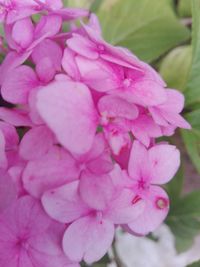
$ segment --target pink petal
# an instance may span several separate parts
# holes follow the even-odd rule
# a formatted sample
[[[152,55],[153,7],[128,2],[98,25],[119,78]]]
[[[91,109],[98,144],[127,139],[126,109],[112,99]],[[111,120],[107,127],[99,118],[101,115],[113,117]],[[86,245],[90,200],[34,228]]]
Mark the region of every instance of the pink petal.
[[[8,165],[8,163],[5,151],[6,146],[6,142],[3,134],[1,130],[0,131],[0,169],[3,168],[1,169],[6,169]]]
[[[0,170],[0,213],[7,208],[10,204],[16,200],[17,196],[16,192],[16,188],[10,176],[4,171]]]
[[[23,158],[27,160],[31,160],[39,158],[43,156],[50,149],[53,144],[54,139],[52,134],[49,129],[45,126],[38,126],[40,127],[35,127],[28,131],[23,137],[20,144],[19,151],[19,152],[22,157]]]
[[[78,193],[78,189],[79,183],[78,181],[74,181],[76,182],[69,183],[60,187],[47,191],[46,191],[42,197],[42,203],[45,210],[49,216],[58,221],[64,223],[69,223],[88,213],[89,209],[87,207],[83,202],[80,197]]]
[[[148,159],[148,153],[146,149],[142,144],[137,141],[134,141],[132,147],[131,151],[130,156],[128,167],[128,171],[129,175],[130,176],[135,179],[139,178],[144,172],[148,173],[149,168]]]
[[[108,96],[104,96],[99,100],[98,104],[98,108],[101,114],[110,118],[120,117],[132,120],[138,117],[138,110],[136,106],[133,104],[119,97],[110,95],[106,95]]]
[[[148,152],[150,162],[152,170],[151,173],[152,180],[152,184],[164,184],[170,181],[173,177],[177,171],[180,165],[180,153],[178,149],[174,146],[165,144],[158,144],[150,149]]]
[[[21,111],[17,109],[10,109],[2,107],[0,107],[0,119],[13,125],[18,127],[19,126],[32,126],[32,123],[29,118],[27,114],[27,113]]]
[[[8,73],[13,69],[14,69],[19,66],[27,60],[30,55],[32,51],[28,51],[21,54],[16,53],[18,52],[9,52],[5,58],[3,62],[0,66],[0,83],[2,86],[3,80],[4,82],[7,78]]]
[[[151,80],[142,80],[144,81],[139,81],[134,84],[133,83],[132,92],[132,96],[130,100],[133,100],[134,103],[139,104],[145,106],[152,106],[161,104],[166,101],[166,93],[163,87],[162,87],[157,83]]]
[[[149,146],[150,142],[150,138],[154,137],[153,138],[162,136],[162,133],[160,127],[156,124],[155,123],[151,117],[146,115],[140,115],[137,119],[133,121],[132,128],[132,132],[135,137],[142,143],[147,147]]]
[[[12,31],[12,36],[15,42],[23,48],[27,48],[33,40],[34,28],[33,24],[30,18],[24,18],[26,19],[18,20],[14,25]]]
[[[39,39],[43,37],[48,38],[46,37],[51,37],[55,35],[59,32],[60,29],[62,24],[62,20],[60,16],[51,14],[52,15],[43,16],[37,25],[35,29],[35,31],[34,35],[35,39]]]
[[[62,61],[62,65],[66,73],[76,81],[79,81],[80,79],[80,73],[77,66],[75,59],[75,53],[70,50],[69,48],[65,48],[63,57]]]
[[[99,55],[98,51],[96,51],[96,47],[95,44],[88,39],[78,34],[74,34],[73,37],[67,40],[67,44],[70,49],[80,55],[93,60],[96,59],[98,59]]]
[[[112,243],[114,235],[114,225],[108,221],[103,219],[99,220],[92,216],[87,216],[76,221],[69,226],[66,231],[63,238],[63,248],[66,255],[72,260],[77,261],[81,261],[82,259],[89,264],[100,259],[105,254]]]
[[[126,224],[133,221],[134,220],[142,213],[145,207],[144,202],[144,201],[135,194],[132,190],[128,189],[123,189],[116,198],[111,201],[109,205],[109,207],[104,216],[110,221],[111,221],[115,224]]]
[[[64,225],[53,222],[52,222],[50,226],[47,230],[46,232],[41,235],[38,235],[34,237],[29,240],[29,253],[30,257],[34,263],[34,266],[41,267],[59,267],[63,266],[70,267],[80,267],[78,263],[72,263],[69,259],[64,253],[61,246],[62,237],[65,229]]]
[[[104,92],[115,89],[119,87],[120,87],[120,78],[122,78],[118,75],[120,71],[117,67],[113,68],[109,64],[104,61],[100,60],[92,60],[79,56],[76,57],[76,62],[80,72],[80,74],[85,83],[91,88],[95,90],[100,92]]]
[[[19,142],[19,137],[15,127],[10,124],[6,123],[2,121],[0,121],[0,129],[4,135],[4,136],[6,143],[6,149],[8,150],[15,149],[17,146]]]
[[[82,155],[74,155],[75,159],[76,157],[79,162],[87,162],[87,163],[94,160],[99,158],[105,151],[107,149],[106,144],[105,138],[104,138],[103,134],[99,133],[97,134],[96,134],[94,139],[93,142],[91,149],[86,153]]]
[[[9,229],[12,234],[13,235],[17,238],[18,237],[22,237],[26,234],[29,237],[35,236],[36,234],[39,235],[45,231],[49,226],[51,221],[47,215],[45,213],[42,208],[40,204],[40,202],[29,196],[24,196],[15,201],[9,208],[5,210],[5,211],[0,218],[0,222],[4,225],[9,225]],[[4,239],[4,235],[2,230],[1,235]],[[10,237],[5,237],[7,239]]]
[[[183,110],[184,106],[184,95],[178,91],[173,89],[168,89],[166,90],[167,96],[167,101],[159,106],[162,110],[168,111],[170,112],[179,113]]]
[[[20,66],[19,68],[13,69],[9,72],[8,73],[9,79],[7,79],[3,82],[1,90],[2,95],[5,100],[14,104],[23,104],[27,103],[28,99],[29,92],[34,88],[38,86],[38,81],[34,71],[29,67],[27,66]]]
[[[89,11],[84,9],[76,8],[63,8],[59,10],[56,10],[55,14],[56,14],[62,17],[64,19],[62,20],[68,21],[76,19],[83,17],[87,17],[89,15]],[[53,1],[55,0],[50,0]]]
[[[105,153],[102,154],[102,155],[95,159],[87,163],[87,166],[88,170],[95,174],[99,175],[109,173],[113,168],[113,163],[109,152]]]
[[[105,209],[108,204],[111,200],[113,196],[114,191],[114,187],[112,183],[111,177],[107,174],[103,175],[95,175],[89,172],[83,172],[81,175],[79,188],[80,192],[80,194],[84,202],[90,207],[99,210],[101,210]]]
[[[60,70],[61,64],[62,54],[62,50],[59,45],[55,42],[49,39],[45,39],[45,40],[35,47],[31,56],[32,56],[33,61],[35,64],[39,63],[40,60],[44,58],[49,58],[56,70]]]
[[[163,117],[164,118],[170,123],[173,125],[174,125],[181,128],[187,129],[191,129],[191,125],[180,115],[172,112],[167,112],[162,110],[161,113]]]
[[[155,122],[156,123],[159,125],[163,126],[167,126],[169,125],[167,121],[163,118],[162,114],[159,108],[159,106],[157,107],[150,107],[149,110],[151,114],[153,119]]]
[[[26,167],[23,174],[23,183],[25,188],[29,193],[35,197],[39,198],[46,191],[53,188],[58,187],[64,184],[74,180],[78,179],[79,175],[79,171],[76,166],[76,163],[70,154],[61,148],[57,147],[52,147],[52,149],[45,155],[41,158],[36,160],[30,161],[29,162]]]
[[[81,154],[85,153],[91,148],[95,134],[96,128],[96,113],[90,92],[86,86],[80,83],[70,82],[55,82],[43,88],[38,94],[38,101],[37,106],[39,113],[44,120],[50,128],[55,134],[59,142],[65,147],[74,153]]]
[[[162,188],[155,186],[151,186],[146,200],[145,198],[145,208],[142,214],[136,219],[132,222],[128,224],[129,228],[134,232],[140,235],[145,235],[157,229],[159,225],[163,222],[167,215],[169,210],[169,201],[168,197],[166,193]]]

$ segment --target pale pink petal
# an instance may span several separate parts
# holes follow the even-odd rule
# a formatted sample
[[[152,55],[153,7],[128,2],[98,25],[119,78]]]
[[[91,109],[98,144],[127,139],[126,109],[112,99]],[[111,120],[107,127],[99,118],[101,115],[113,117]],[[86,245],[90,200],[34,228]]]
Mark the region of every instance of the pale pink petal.
[[[44,58],[49,58],[56,70],[60,70],[61,66],[62,54],[62,50],[60,46],[55,42],[49,39],[45,39],[45,40],[35,47],[31,56],[35,64],[39,63],[40,60]]]
[[[69,226],[66,231],[63,238],[63,248],[66,255],[72,260],[77,261],[81,261],[82,259],[89,264],[100,259],[107,251],[111,245],[114,237],[114,225],[107,220],[101,219],[95,218],[95,214],[94,216],[90,216],[82,218],[76,221]]]
[[[79,195],[78,190],[79,183],[80,182],[76,181],[75,182],[69,183],[60,187],[47,191],[46,191],[42,197],[42,203],[45,210],[49,216],[58,221],[64,223],[69,223],[88,213],[89,211],[88,207],[84,204]]]
[[[177,125],[175,126],[186,129],[191,129],[191,125],[180,115],[172,112],[167,112],[163,110],[162,109],[161,113],[163,117],[164,118],[170,123],[173,125]]]
[[[109,117],[110,118],[120,117],[132,120],[137,118],[138,114],[138,110],[136,106],[133,104],[121,98],[116,96],[108,95],[109,96],[104,96],[99,100],[98,105],[99,112],[105,116]]]
[[[2,121],[0,121],[0,129],[4,135],[5,140],[6,150],[8,150],[15,149],[17,146],[19,142],[19,137],[15,127],[10,124],[6,123]]]
[[[65,48],[63,57],[62,61],[62,65],[66,73],[76,81],[79,81],[80,79],[80,73],[77,66],[75,59],[75,53],[70,50],[69,48]]]
[[[41,20],[40,20],[35,29],[35,31],[34,35],[35,39],[41,39],[39,38],[44,37],[46,38],[51,37],[58,33],[61,27],[62,22],[62,18],[60,16],[51,14],[51,15],[46,16],[42,16]]]
[[[80,72],[80,74],[85,83],[91,88],[100,92],[104,92],[115,89],[119,87],[120,87],[120,78],[121,71],[117,66],[114,68],[109,64],[104,61],[100,60],[92,60],[79,56],[76,57],[76,62]]]
[[[89,11],[84,9],[76,8],[61,8],[63,9],[56,10],[54,13],[62,17],[64,19],[62,20],[68,21],[76,19],[83,17],[87,17],[89,15]],[[54,0],[50,0],[52,1]]]
[[[52,149],[45,155],[41,158],[33,161],[29,161],[24,171],[23,176],[23,183],[25,188],[29,193],[35,197],[39,198],[46,191],[53,188],[58,187],[64,184],[74,180],[78,179],[79,175],[79,171],[77,168],[75,161],[70,154],[61,148],[57,147],[52,147]]]
[[[104,137],[102,133],[97,133],[99,134],[96,134],[94,139],[93,142],[91,149],[86,153],[82,155],[74,155],[75,159],[76,157],[79,162],[85,162],[89,163],[89,162],[99,158],[105,151],[107,149],[106,144],[106,142]]]
[[[11,178],[6,171],[4,171],[0,170],[0,213],[10,205],[10,204],[16,200],[17,196],[16,188]]]
[[[136,141],[135,140],[133,144],[131,150],[130,157],[128,165],[128,172],[131,177],[135,179],[137,179],[143,175],[143,173],[149,169],[148,158],[148,153],[146,149],[140,142]]]
[[[163,87],[162,87],[157,83],[151,80],[142,80],[144,81],[139,81],[133,84],[132,87],[132,91],[131,89],[132,95],[130,101],[132,100],[134,103],[139,104],[145,106],[152,106],[161,104],[166,101],[167,98],[166,93]]]
[[[24,18],[26,19],[18,20],[14,25],[12,31],[12,35],[13,39],[19,46],[23,48],[27,48],[33,40],[34,28],[33,24],[30,18]]]
[[[96,59],[98,59],[99,55],[98,51],[96,51],[96,47],[95,44],[88,39],[77,34],[74,34],[73,37],[67,40],[67,44],[70,49],[80,55],[93,60]]]
[[[134,220],[142,213],[145,207],[145,204],[143,200],[139,197],[130,189],[123,189],[115,199],[114,199],[110,202],[108,210],[104,213],[105,218],[111,221],[115,224],[126,224],[133,221]]]
[[[18,68],[14,69],[13,69],[9,72],[6,74],[10,77],[3,82],[1,90],[2,96],[5,100],[14,104],[23,104],[27,103],[28,99],[29,92],[33,89],[39,85],[37,78],[33,69],[27,66],[19,66]]]
[[[97,122],[97,118],[96,113],[90,92],[86,86],[80,83],[70,82],[55,82],[45,87],[39,91],[38,96],[38,101],[37,106],[39,113],[44,120],[50,128],[55,134],[59,142],[65,147],[74,153],[81,154],[86,153],[91,148],[95,134],[96,130]]]
[[[70,267],[80,267],[78,263],[72,263],[69,259],[64,253],[61,246],[62,238],[65,228],[66,227],[62,224],[52,222],[50,226],[47,230],[46,232],[41,235],[38,235],[34,237],[29,240],[29,254],[31,258],[35,265],[33,266],[42,267],[59,267],[63,266]]]
[[[157,107],[149,107],[149,110],[151,114],[153,119],[155,122],[156,123],[159,125],[164,126],[164,127],[169,125],[167,121],[163,118],[162,114],[159,108],[159,106]]]
[[[132,222],[128,224],[129,228],[134,232],[137,234],[141,235],[145,235],[157,229],[159,225],[163,222],[167,215],[169,210],[169,201],[168,197],[166,193],[162,188],[155,186],[151,186],[146,199],[145,200],[145,208],[142,214],[136,219]]]
[[[166,89],[167,97],[167,101],[159,106],[162,110],[168,111],[170,112],[179,113],[183,110],[184,106],[184,95],[178,91],[173,89]]]
[[[112,198],[114,193],[114,187],[112,183],[111,177],[107,174],[101,175],[95,175],[87,171],[88,172],[83,172],[81,175],[79,188],[80,192],[80,194],[84,202],[88,204],[89,207],[96,209],[101,210],[105,209],[107,205],[108,205]]]
[[[2,107],[0,107],[0,119],[13,125],[18,127],[19,126],[32,126],[32,123],[29,118],[27,113],[21,111],[17,109],[10,109]]]
[[[89,171],[93,172],[93,173],[98,175],[108,173],[113,169],[113,163],[109,152],[105,153],[102,154],[102,155],[95,159],[90,161],[91,162],[87,162],[87,167]]]
[[[5,211],[0,218],[0,222],[4,225],[9,225],[10,232],[17,238],[17,237],[21,237],[25,236],[32,237],[36,235],[39,235],[46,230],[49,226],[51,221],[49,217],[45,214],[39,201],[29,196],[24,196],[15,201],[9,208],[5,210]]]
[[[101,27],[100,22],[97,16],[97,15],[92,13],[90,16],[89,21],[87,25],[93,29],[99,34],[101,35]]]
[[[19,152],[22,157],[26,160],[31,160],[39,158],[43,156],[50,149],[53,144],[54,140],[53,134],[50,131],[46,126],[39,126],[31,129],[24,135],[20,143]]]
[[[3,168],[1,169],[6,169],[8,165],[8,163],[5,150],[6,148],[6,143],[3,132],[0,129],[0,169]]]
[[[180,165],[180,153],[178,149],[174,146],[172,145],[163,144],[159,144],[148,150],[149,159],[151,166],[152,170],[150,176],[151,174],[151,183],[154,184],[163,184],[169,182],[173,177],[177,171]]]
[[[8,78],[7,77],[8,72],[15,68],[19,66],[27,60],[30,55],[32,51],[27,51],[23,53],[19,54],[16,52],[12,52],[14,51],[10,52],[9,52],[0,66],[0,85],[2,85],[3,81],[4,81]]]
[[[45,1],[47,5],[47,6],[51,8],[53,10],[58,10],[62,8],[63,8],[63,4],[62,0],[47,0]]]
[[[153,138],[162,136],[162,133],[160,128],[153,120],[150,116],[144,115],[140,115],[137,119],[133,121],[132,126],[132,132],[135,137],[142,143],[147,147],[149,146],[150,142],[150,138],[154,137]]]

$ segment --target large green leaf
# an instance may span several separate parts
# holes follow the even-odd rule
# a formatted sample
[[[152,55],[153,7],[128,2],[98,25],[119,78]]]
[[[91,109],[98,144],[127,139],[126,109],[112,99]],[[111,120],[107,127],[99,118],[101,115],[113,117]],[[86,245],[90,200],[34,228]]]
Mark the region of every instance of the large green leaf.
[[[200,0],[193,0],[192,3],[193,22],[192,31],[192,40],[193,56],[191,69],[187,85],[187,89],[185,93],[186,99],[186,103],[187,105],[191,105],[198,101],[199,103],[200,101],[200,51]]]
[[[200,174],[200,132],[198,131],[193,130],[191,131],[182,130],[182,136],[188,153],[190,157],[192,162],[196,168],[196,169]]]
[[[166,222],[170,227],[174,234],[176,238],[177,249],[180,251],[186,249],[191,246],[192,243],[195,236],[200,233],[200,204],[199,206],[200,200],[200,191],[194,191],[186,196],[177,200],[176,202],[172,202],[171,205],[171,209],[168,217]]]
[[[178,47],[172,50],[163,60],[160,66],[160,73],[161,75],[167,83],[168,87],[173,88],[179,89],[180,91],[184,91],[188,78],[191,66],[192,56],[192,50],[190,45],[186,45],[188,46],[184,46]],[[177,74],[177,69],[179,73]]]
[[[179,23],[174,13],[169,0],[160,0],[162,1],[154,0],[105,0],[98,14],[101,22],[105,39],[115,45],[125,46],[131,50],[142,59],[150,62],[151,61],[156,59],[170,49],[183,42],[188,39],[190,35],[189,30]]]
[[[184,175],[182,165],[179,169],[179,170],[173,179],[166,185],[166,189],[170,198],[171,203],[172,202],[176,202],[179,198],[181,195],[183,184],[184,179]]]
[[[182,17],[191,17],[192,14],[191,9],[191,2],[193,1],[189,0],[179,0],[178,5],[178,14]]]
[[[188,131],[184,130],[181,131],[184,142],[188,153],[194,165],[199,173],[200,173],[200,106],[199,108],[189,113],[185,116],[188,121],[191,125],[192,126],[192,130]]]
[[[197,262],[196,262],[192,264],[187,266],[188,267],[200,267],[200,261],[199,261]]]

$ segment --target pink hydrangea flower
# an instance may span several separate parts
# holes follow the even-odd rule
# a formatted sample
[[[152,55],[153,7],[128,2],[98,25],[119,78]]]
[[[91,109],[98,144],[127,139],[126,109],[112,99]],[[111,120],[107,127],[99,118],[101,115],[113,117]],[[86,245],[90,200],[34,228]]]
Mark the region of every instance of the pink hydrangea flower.
[[[28,196],[26,196],[19,199],[0,215],[0,262],[1,266],[7,265],[9,267],[31,267],[36,266],[41,267],[70,266],[79,266],[77,263],[73,264],[63,253],[59,245],[59,239],[62,235],[62,230],[56,226],[54,222],[45,214],[40,205],[39,202]]]
[[[170,200],[162,186],[173,178],[180,164],[180,154],[176,147],[165,143],[156,143],[156,137],[172,135],[177,127],[189,129],[191,125],[180,115],[184,105],[184,98],[182,94],[173,89],[168,89],[159,74],[150,66],[139,59],[125,48],[112,46],[103,39],[98,18],[87,10],[70,8],[64,8],[62,0],[0,0],[0,20],[3,24],[4,36],[0,38],[0,51],[5,58],[0,66],[1,103],[0,112],[0,266],[17,267],[79,267],[79,262],[83,260],[90,264],[100,259],[108,250],[113,240],[116,227],[121,227],[132,234],[143,235],[155,230],[167,216]],[[63,23],[70,23],[68,32],[63,32]],[[83,16],[89,18],[86,25],[82,20]],[[39,14],[39,20],[33,19],[33,14]],[[78,18],[81,23],[75,23]]]
[[[134,191],[137,194],[136,203],[140,198],[144,200],[146,204],[143,212],[138,218],[128,225],[130,229],[134,232],[138,234],[147,234],[152,231],[156,229],[165,218],[169,210],[169,199],[166,193],[159,185],[165,184],[171,180],[177,171],[180,165],[180,153],[175,146],[170,145],[166,144],[158,144],[154,146],[147,150],[146,148],[137,141],[136,140],[133,144],[130,156],[128,168],[128,174],[131,180],[130,183]]]

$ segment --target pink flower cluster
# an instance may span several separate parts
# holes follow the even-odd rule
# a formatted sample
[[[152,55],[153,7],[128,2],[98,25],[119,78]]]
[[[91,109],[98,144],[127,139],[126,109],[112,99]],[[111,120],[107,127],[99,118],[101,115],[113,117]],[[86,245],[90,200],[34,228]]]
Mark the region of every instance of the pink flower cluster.
[[[145,235],[157,228],[167,215],[169,208],[169,198],[161,186],[172,179],[180,165],[180,154],[176,147],[165,142],[156,143],[155,138],[172,135],[177,127],[190,128],[189,124],[180,115],[184,105],[184,98],[182,94],[173,89],[167,89],[165,83],[153,69],[124,48],[112,46],[103,40],[99,23],[97,17],[85,10],[68,8],[64,8],[60,0],[0,0],[0,20],[4,25],[5,38],[1,38],[0,51],[4,59],[0,67],[1,102],[0,113],[0,266],[13,267],[77,267],[82,260],[88,263],[96,262],[106,253],[113,241],[115,229],[120,226],[134,235]]]

